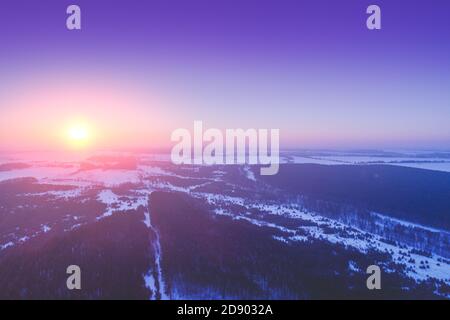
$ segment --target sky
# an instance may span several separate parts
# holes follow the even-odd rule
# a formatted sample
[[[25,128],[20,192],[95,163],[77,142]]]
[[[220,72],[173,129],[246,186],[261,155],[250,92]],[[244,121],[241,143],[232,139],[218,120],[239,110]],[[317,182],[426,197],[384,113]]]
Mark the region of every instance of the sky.
[[[0,149],[55,149],[67,146],[67,131],[77,125],[89,128],[91,148],[156,148],[170,145],[170,133],[178,128],[192,129],[194,120],[202,120],[206,128],[280,128],[281,148],[391,148],[448,149],[450,142],[450,2],[443,0],[384,1],[380,0],[147,0],[88,1],[82,0],[2,0],[0,4]],[[81,7],[82,29],[69,31],[66,27],[66,9],[72,3]],[[366,29],[366,9],[371,3],[381,7],[382,30]]]

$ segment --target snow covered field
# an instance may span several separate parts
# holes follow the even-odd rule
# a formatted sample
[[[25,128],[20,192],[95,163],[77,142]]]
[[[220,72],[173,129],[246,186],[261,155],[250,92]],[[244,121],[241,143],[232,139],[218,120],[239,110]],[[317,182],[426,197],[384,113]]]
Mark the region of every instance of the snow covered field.
[[[48,190],[29,191],[15,195],[26,202],[14,207],[0,203],[0,209],[13,215],[16,211],[25,213],[29,210],[39,210],[39,205],[61,208],[71,203],[87,204],[96,203],[102,209],[91,219],[81,213],[74,215],[50,215],[32,225],[23,220],[17,226],[5,227],[0,237],[0,254],[44,235],[48,236],[62,228],[66,232],[70,232],[88,224],[107,219],[117,214],[144,214],[141,220],[154,238],[149,244],[154,256],[151,268],[142,277],[144,284],[152,292],[151,299],[167,299],[162,261],[164,257],[157,228],[153,225],[149,203],[149,195],[154,191],[177,192],[199,200],[209,208],[212,215],[227,217],[233,221],[243,221],[268,231],[273,239],[287,246],[296,243],[310,244],[315,243],[325,243],[366,254],[372,251],[389,256],[389,262],[382,265],[386,272],[401,272],[406,277],[418,283],[431,280],[450,287],[450,259],[433,250],[450,242],[450,231],[419,224],[389,216],[389,212],[372,212],[356,225],[340,216],[327,215],[305,208],[301,202],[278,199],[275,191],[265,185],[249,166],[242,166],[236,169],[228,166],[220,166],[201,171],[199,167],[176,167],[159,155],[153,157],[146,155],[140,156],[135,154],[131,160],[129,155],[113,155],[109,158],[93,159],[81,162],[73,161],[26,161],[16,158],[11,162],[3,162],[0,172],[0,184],[20,178],[36,178],[35,186],[48,186]],[[450,172],[450,162],[445,153],[440,157],[435,154],[418,154],[401,157],[397,156],[328,153],[309,154],[283,154],[284,163],[314,163],[327,165],[340,164],[385,164],[417,167]],[[348,271],[363,273],[365,267],[354,261],[348,261]],[[416,243],[406,241],[402,234],[416,235]],[[391,262],[399,268],[393,271]],[[395,230],[399,231],[398,237],[394,235]]]
[[[363,152],[311,151],[306,151],[302,152],[286,152],[282,153],[282,158],[281,163],[315,164],[330,165],[361,165],[380,164],[393,165],[416,168],[446,172],[450,172],[450,152],[415,151],[367,152]]]

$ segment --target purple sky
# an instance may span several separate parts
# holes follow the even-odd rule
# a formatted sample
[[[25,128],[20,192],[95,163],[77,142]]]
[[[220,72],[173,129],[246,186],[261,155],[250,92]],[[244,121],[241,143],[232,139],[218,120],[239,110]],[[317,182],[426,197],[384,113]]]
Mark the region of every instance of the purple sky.
[[[0,126],[15,103],[7,97],[12,91],[26,95],[30,87],[38,86],[42,79],[69,83],[73,78],[86,79],[87,84],[102,78],[153,92],[172,101],[164,111],[171,116],[165,122],[167,133],[181,126],[191,127],[194,120],[203,120],[207,127],[228,128],[280,128],[283,147],[422,148],[448,148],[450,141],[450,1],[428,0],[393,1],[337,0],[269,0],[125,0],[110,1],[102,0],[48,0],[42,1],[2,0],[0,4]],[[82,31],[68,31],[65,26],[66,11],[68,4],[78,4],[82,10]],[[382,8],[382,31],[370,31],[365,27],[366,7],[375,3]]]

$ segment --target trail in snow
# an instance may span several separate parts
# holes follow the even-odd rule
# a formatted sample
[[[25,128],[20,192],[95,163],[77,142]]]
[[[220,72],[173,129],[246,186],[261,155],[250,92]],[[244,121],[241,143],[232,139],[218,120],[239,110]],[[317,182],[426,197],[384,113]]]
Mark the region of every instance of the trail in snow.
[[[169,298],[165,291],[165,284],[162,273],[162,269],[161,264],[162,258],[160,240],[159,233],[155,227],[151,224],[150,211],[148,204],[147,203],[145,214],[144,224],[153,232],[155,236],[155,240],[151,244],[154,253],[155,259],[154,263],[155,269],[154,271],[152,267],[144,277],[146,287],[149,288],[152,293],[150,297],[151,300],[161,299],[162,300],[168,300]],[[156,272],[156,278],[154,277]]]

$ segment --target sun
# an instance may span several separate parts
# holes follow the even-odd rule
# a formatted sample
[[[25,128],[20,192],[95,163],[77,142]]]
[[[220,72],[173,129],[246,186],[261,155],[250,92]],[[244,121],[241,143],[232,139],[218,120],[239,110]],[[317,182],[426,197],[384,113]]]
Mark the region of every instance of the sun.
[[[88,132],[86,128],[84,127],[71,127],[69,131],[69,135],[72,140],[78,140],[76,141],[88,139],[87,138],[88,136]]]
[[[89,139],[89,132],[88,128],[84,125],[78,124],[79,125],[74,125],[69,128],[68,131],[68,138],[72,145],[77,147],[84,146],[86,145]]]

